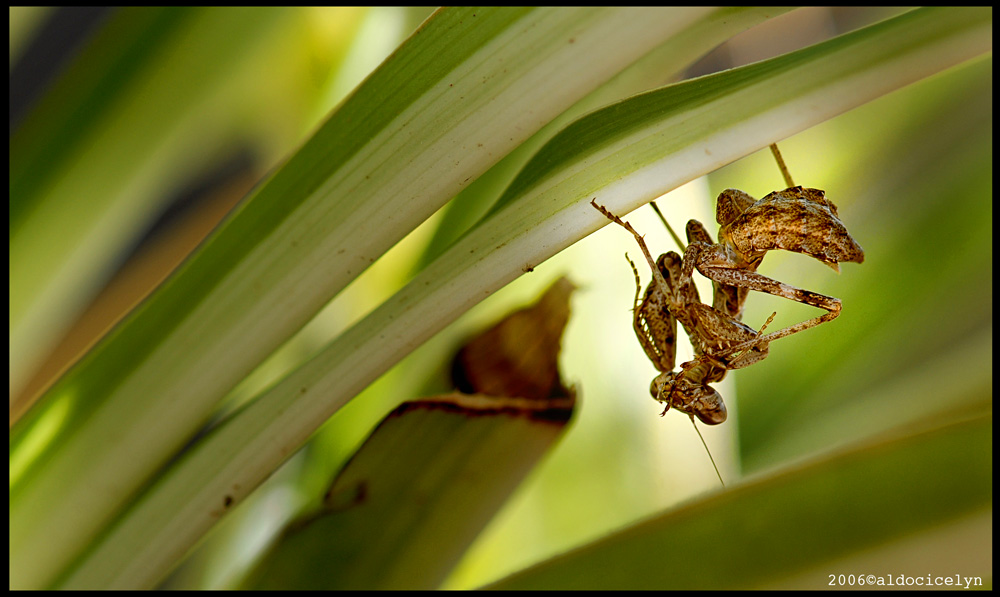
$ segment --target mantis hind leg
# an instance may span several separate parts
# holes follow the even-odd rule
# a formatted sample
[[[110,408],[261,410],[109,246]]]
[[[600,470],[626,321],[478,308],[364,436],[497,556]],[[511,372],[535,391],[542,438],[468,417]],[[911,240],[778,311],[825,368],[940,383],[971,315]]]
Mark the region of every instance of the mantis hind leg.
[[[842,304],[839,299],[810,291],[797,288],[777,281],[757,273],[734,269],[715,267],[706,267],[699,270],[704,276],[718,282],[770,294],[826,310],[825,314],[730,347],[717,356],[724,356],[803,331],[832,320],[839,316]]]

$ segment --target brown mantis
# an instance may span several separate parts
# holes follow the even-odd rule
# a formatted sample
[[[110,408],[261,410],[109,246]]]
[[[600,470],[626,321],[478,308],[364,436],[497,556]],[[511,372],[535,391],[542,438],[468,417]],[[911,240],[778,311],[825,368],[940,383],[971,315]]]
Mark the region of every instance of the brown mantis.
[[[654,398],[667,403],[664,414],[672,407],[712,425],[724,422],[727,415],[722,397],[708,384],[721,380],[727,370],[745,367],[767,356],[767,345],[754,343],[736,357],[728,358],[722,353],[731,347],[758,339],[758,332],[734,318],[702,303],[690,276],[685,283],[679,283],[682,266],[680,254],[670,251],[654,261],[642,237],[627,223],[592,201],[593,205],[607,217],[633,234],[653,272],[653,279],[640,301],[641,284],[636,267],[632,265],[636,281],[636,292],[633,325],[637,336],[647,355],[660,373],[652,382],[650,391]],[[682,364],[680,372],[674,372],[677,321],[681,323],[690,338],[698,359]]]
[[[640,302],[641,287],[637,270],[632,266],[637,285],[633,323],[641,346],[660,373],[653,381],[650,391],[654,398],[667,403],[664,414],[672,407],[712,425],[725,421],[726,412],[721,396],[709,384],[721,380],[729,369],[743,368],[767,357],[769,342],[807,329],[838,317],[842,305],[838,299],[787,285],[755,272],[768,250],[779,249],[808,254],[838,270],[839,261],[863,262],[863,251],[847,231],[823,190],[795,187],[775,145],[771,146],[789,188],[769,194],[759,201],[739,190],[729,189],[719,195],[716,218],[720,225],[719,242],[715,243],[700,221],[690,220],[687,226],[688,243],[683,258],[671,251],[654,261],[642,237],[628,224],[592,200],[592,206],[634,235],[654,275]],[[757,332],[740,321],[748,290],[766,292],[827,310],[826,314],[762,336],[762,332],[771,319]],[[691,340],[697,357],[674,372],[676,324],[679,320]],[[691,278],[694,268],[714,282],[713,307],[702,304]]]

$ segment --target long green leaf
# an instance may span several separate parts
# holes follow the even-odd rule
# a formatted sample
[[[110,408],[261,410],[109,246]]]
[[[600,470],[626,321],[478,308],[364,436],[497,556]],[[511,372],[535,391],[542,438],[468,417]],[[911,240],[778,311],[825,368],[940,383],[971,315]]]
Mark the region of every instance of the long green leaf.
[[[206,421],[219,399],[369,264],[488,167],[564,109],[710,9],[459,9],[439,11],[353,93],[290,160],[257,189],[191,260],[50,391],[11,432],[11,586],[38,587],[53,583],[119,509]],[[331,413],[342,400],[325,401]],[[349,383],[351,395],[361,388]]]
[[[600,541],[545,562],[493,584],[489,588],[511,590],[580,589],[732,589],[762,586],[811,570],[794,588],[817,588],[829,586],[831,574],[873,575],[884,581],[888,574],[982,577],[988,570],[963,566],[971,551],[958,553],[927,570],[927,563],[884,570],[877,560],[856,562],[857,568],[846,569],[835,560],[865,550],[912,541],[908,535],[944,524],[954,524],[971,515],[981,530],[974,535],[979,549],[989,549],[991,541],[983,515],[992,502],[992,432],[991,413],[905,437],[887,439],[771,476],[756,479],[714,497],[648,520]],[[966,456],[957,461],[951,456],[959,448]],[[927,475],[928,468],[940,474]]]
[[[746,8],[746,7],[724,9],[705,14],[703,18],[673,37],[599,88],[572,106],[463,190],[449,204],[430,244],[422,257],[421,266],[426,266],[486,213],[497,200],[518,172],[542,146],[573,120],[592,110],[621,100],[631,95],[673,82],[690,64],[728,39],[750,27],[790,9],[767,7]]]
[[[276,386],[221,425],[163,477],[109,535],[79,572],[86,586],[107,584],[91,575],[134,554],[140,563],[127,573],[111,577],[129,587],[141,576],[138,568],[171,557],[167,542],[191,543],[211,524],[225,495],[243,496],[272,470],[326,418],[391,365],[470,306],[536,264],[607,222],[586,203],[593,196],[617,213],[624,213],[691,179],[754,150],[899,87],[990,50],[989,11],[923,9],[783,57],[644,94],[584,117],[557,136],[529,163],[493,212],[385,304]]]
[[[535,400],[486,396],[450,395],[405,403],[388,415],[342,471],[330,489],[323,510],[291,525],[257,568],[246,586],[256,589],[435,589],[479,532],[487,524],[515,488],[560,435],[572,413],[573,399]]]

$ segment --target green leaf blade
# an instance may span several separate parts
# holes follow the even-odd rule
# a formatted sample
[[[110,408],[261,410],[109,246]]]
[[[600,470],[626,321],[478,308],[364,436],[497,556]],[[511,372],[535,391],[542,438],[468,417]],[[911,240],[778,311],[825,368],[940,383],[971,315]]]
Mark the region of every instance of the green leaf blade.
[[[326,509],[290,527],[253,574],[246,587],[257,589],[404,589],[436,589],[467,547],[560,434],[572,413],[573,399],[542,401],[485,396],[452,395],[404,403],[386,418],[338,476],[328,494]]]
[[[732,589],[764,585],[857,552],[878,547],[976,514],[989,506],[992,498],[991,416],[980,416],[907,437],[886,439],[780,473],[749,482],[714,497],[636,525],[606,539],[555,558],[497,582],[487,588],[507,590],[582,589]],[[825,573],[811,578],[810,588],[825,586],[829,579]],[[946,478],[926,474],[927,469],[946,472]],[[926,575],[926,569],[907,572]],[[867,571],[877,575],[895,571]],[[939,570],[947,575],[956,570]],[[961,575],[978,571],[962,570]]]

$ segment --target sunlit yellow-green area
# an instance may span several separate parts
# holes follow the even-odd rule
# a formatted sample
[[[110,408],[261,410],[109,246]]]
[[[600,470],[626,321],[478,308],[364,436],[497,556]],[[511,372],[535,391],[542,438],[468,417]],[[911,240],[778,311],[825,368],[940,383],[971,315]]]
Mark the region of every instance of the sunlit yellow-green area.
[[[870,445],[875,453],[898,437],[936,433],[937,427],[992,418],[992,55],[990,51],[778,142],[796,184],[823,189],[866,254],[864,264],[843,264],[839,275],[804,255],[769,253],[759,272],[787,283],[843,299],[843,313],[831,323],[773,343],[766,361],[730,374],[718,387],[730,411],[726,424],[700,430],[728,488],[750,495],[820,461],[819,472],[791,491],[824,531],[807,541],[837,543],[838,526],[808,502],[810,490],[828,498],[843,490],[837,457]],[[24,415],[34,397],[157,285],[256,184],[284,163],[372,71],[432,13],[427,9],[341,7],[254,11],[135,12],[111,23],[134,32],[154,20],[160,35],[182,30],[204,46],[170,45],[144,72],[128,77],[109,67],[110,91],[77,72],[50,91],[87,101],[79,128],[48,95],[12,134],[11,163],[52,152],[55,180],[26,177],[11,192],[11,424]],[[536,298],[561,274],[577,285],[560,361],[563,378],[575,387],[580,401],[568,429],[468,550],[443,587],[473,589],[584,545],[677,508],[708,509],[729,499],[690,420],[649,398],[649,383],[656,373],[633,335],[631,308],[636,286],[625,255],[637,262],[644,286],[650,277],[633,238],[617,226],[605,226],[489,296],[406,357],[337,412],[308,443],[213,528],[162,583],[169,588],[234,588],[288,522],[316,507],[337,472],[381,419],[403,400],[449,392],[449,361],[462,341]],[[305,326],[227,392],[212,416],[215,422],[242,409],[398,291],[460,231],[446,208],[415,228],[353,281]],[[888,575],[898,563],[926,562],[926,572],[992,578],[991,506],[940,521],[924,514],[954,498],[943,490],[933,502],[907,512],[897,526],[906,531],[874,549],[837,554],[838,569],[792,567],[755,580],[753,586],[816,588],[851,562]],[[780,55],[827,39],[841,23],[846,31],[894,15],[894,11],[805,9],[756,24],[701,62],[697,74]],[[766,147],[656,199],[675,229],[696,218],[715,234],[714,199],[725,188],[739,188],[758,198],[785,185]],[[27,414],[35,423],[11,455],[11,484],[45,470],[47,445],[89,421],[66,391]],[[968,438],[945,431],[946,451],[931,459],[923,474],[946,481],[952,469],[991,478],[991,457],[970,453],[992,439],[982,424]],[[813,308],[752,294],[743,320],[757,328],[775,311],[773,329],[815,316]],[[650,207],[623,216],[643,235],[653,252],[679,251]],[[722,518],[690,529],[760,554],[770,550],[766,527],[751,538],[711,526]],[[170,202],[183,193],[197,196],[196,206],[131,251]],[[34,14],[11,8],[11,61],[39,28]],[[500,193],[532,152],[483,178]],[[901,480],[885,473],[870,497],[908,492]],[[97,41],[116,51],[137,41],[113,28]],[[211,177],[235,154],[249,156],[238,173]],[[60,210],[60,195],[79,189],[77,211]],[[893,462],[915,468],[904,444]],[[690,359],[691,349],[682,340],[677,362]],[[696,275],[702,297],[711,296],[711,285]],[[644,90],[669,82],[651,78]],[[850,522],[850,504],[837,514]],[[212,185],[186,193],[207,178]],[[66,137],[51,136],[57,123]]]

